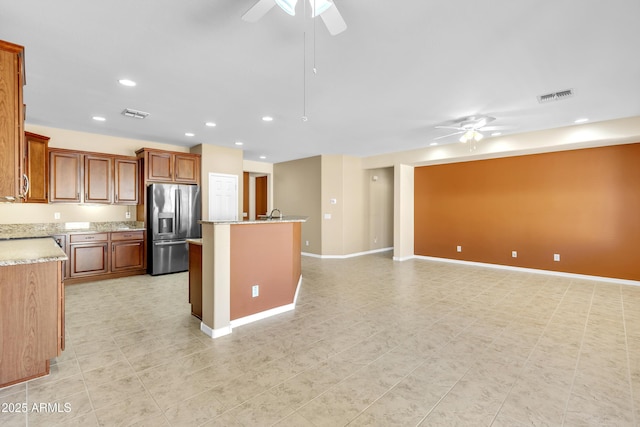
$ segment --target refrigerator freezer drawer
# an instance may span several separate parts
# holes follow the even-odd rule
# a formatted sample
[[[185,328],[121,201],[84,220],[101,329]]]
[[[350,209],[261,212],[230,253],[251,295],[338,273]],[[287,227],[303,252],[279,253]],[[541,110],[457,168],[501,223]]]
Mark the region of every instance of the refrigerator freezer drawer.
[[[152,255],[150,269],[150,275],[156,275],[186,271],[188,270],[188,245],[185,240],[177,240],[175,241],[154,241],[152,244]]]

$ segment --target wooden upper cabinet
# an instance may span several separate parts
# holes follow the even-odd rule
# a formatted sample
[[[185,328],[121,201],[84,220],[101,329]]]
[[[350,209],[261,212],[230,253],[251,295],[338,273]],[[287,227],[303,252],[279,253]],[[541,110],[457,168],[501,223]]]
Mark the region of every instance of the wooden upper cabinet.
[[[23,61],[24,47],[0,40],[0,202],[7,201],[17,201],[24,196],[23,174],[22,167],[23,157],[24,121],[23,88],[24,82],[24,65]]]
[[[28,179],[28,188],[26,195],[25,202],[36,203],[48,203],[49,180],[48,165],[49,165],[48,154],[48,147],[49,137],[35,134],[29,132],[25,132],[25,146],[24,150],[25,154],[25,169],[24,173]]]
[[[142,158],[144,162],[144,175],[145,185],[149,182],[160,182],[190,184],[200,184],[200,168],[201,156],[196,154],[173,152],[143,148],[136,152],[139,158]]]
[[[147,158],[147,180],[152,181],[156,181],[173,182],[173,157],[170,153],[162,152],[149,152]]]
[[[82,199],[81,172],[82,164],[82,154],[66,151],[50,151],[49,156],[50,187],[49,200],[52,202],[61,202],[80,203]]]
[[[139,204],[139,174],[138,159],[131,157],[119,156],[90,152],[82,152],[54,148],[49,150],[49,202],[90,203],[134,205]]]
[[[174,176],[175,182],[186,183],[199,183],[200,158],[193,155],[174,154],[174,160],[175,172]]]
[[[105,203],[110,204],[113,200],[113,192],[112,187],[113,183],[112,174],[112,158],[94,155],[84,155],[84,203]]]
[[[117,204],[129,204],[136,205],[139,201],[139,182],[138,163],[137,159],[129,159],[115,158],[114,163],[114,190],[115,188],[114,201]]]

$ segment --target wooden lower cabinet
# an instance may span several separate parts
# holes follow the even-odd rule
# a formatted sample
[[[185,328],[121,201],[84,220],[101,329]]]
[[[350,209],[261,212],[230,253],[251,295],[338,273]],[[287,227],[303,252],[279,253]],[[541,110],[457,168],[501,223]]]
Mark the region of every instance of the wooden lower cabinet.
[[[146,273],[146,250],[144,231],[137,231],[94,233],[87,233],[69,234],[67,252],[69,259],[69,268],[67,284],[79,283],[88,281],[127,276]]]
[[[49,374],[50,359],[59,356],[64,348],[64,289],[61,274],[61,265],[59,261],[51,262],[12,265],[0,267],[0,330],[1,334],[0,357],[0,388]]]
[[[191,305],[191,314],[197,318],[202,319],[202,244],[189,243],[189,301]]]
[[[93,243],[70,244],[70,260],[71,264],[70,273],[70,277],[74,277],[107,273],[108,269],[108,242],[97,242]]]
[[[112,249],[111,267],[111,271],[114,272],[131,269],[139,269],[144,268],[144,250],[145,246],[142,238],[143,232],[137,232],[135,236],[133,233],[128,233],[123,236],[118,233],[112,233],[112,241],[111,245]],[[130,235],[131,237],[127,239],[125,235]],[[135,240],[137,236],[140,240]]]

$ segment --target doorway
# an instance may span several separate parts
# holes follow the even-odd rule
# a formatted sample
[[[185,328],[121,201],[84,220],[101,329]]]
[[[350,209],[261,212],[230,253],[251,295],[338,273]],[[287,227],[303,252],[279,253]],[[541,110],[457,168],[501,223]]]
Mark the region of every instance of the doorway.
[[[268,211],[267,202],[267,197],[268,185],[267,176],[261,176],[255,178],[255,197],[256,217],[260,215],[267,215],[267,209]]]
[[[209,221],[238,221],[238,175],[233,175],[209,173]]]

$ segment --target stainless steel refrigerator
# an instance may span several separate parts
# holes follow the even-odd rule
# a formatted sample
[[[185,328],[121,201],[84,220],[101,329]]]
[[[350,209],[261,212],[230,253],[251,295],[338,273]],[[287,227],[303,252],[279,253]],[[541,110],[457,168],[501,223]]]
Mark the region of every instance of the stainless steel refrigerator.
[[[152,184],[147,187],[147,207],[148,271],[151,275],[155,275],[185,271],[188,270],[188,245],[185,239],[201,237],[201,226],[199,222],[201,218],[201,202],[200,187],[196,185],[158,184]]]

